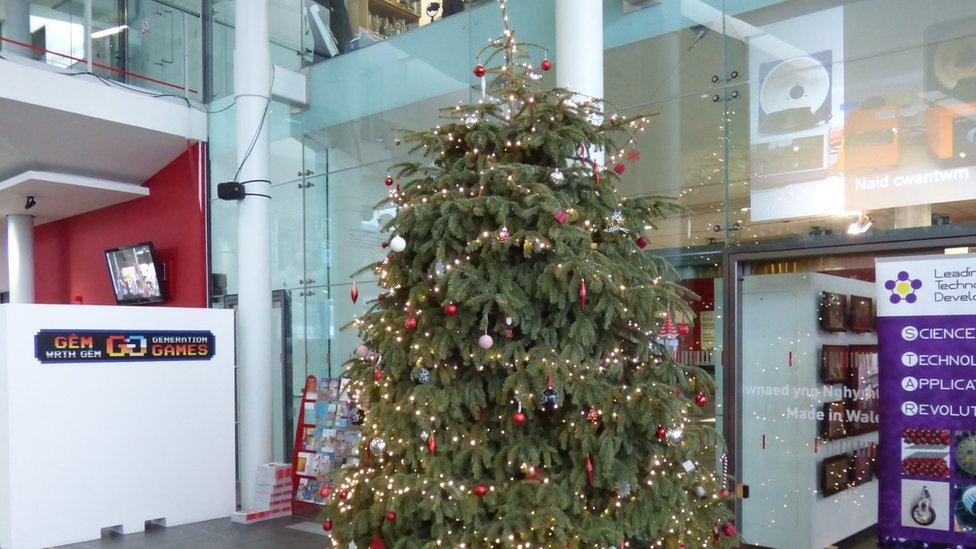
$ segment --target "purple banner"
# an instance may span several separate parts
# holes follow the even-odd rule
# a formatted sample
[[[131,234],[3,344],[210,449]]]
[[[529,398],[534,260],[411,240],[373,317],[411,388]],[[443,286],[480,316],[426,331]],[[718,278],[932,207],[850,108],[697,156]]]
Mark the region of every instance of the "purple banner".
[[[877,326],[879,340],[880,446],[878,462],[879,494],[879,534],[884,539],[923,541],[938,544],[976,546],[976,314],[932,314],[932,307],[913,308],[914,301],[892,299],[883,309],[900,308],[890,317],[880,310]],[[937,285],[927,280],[917,284],[918,293]],[[938,301],[937,292],[931,292],[933,304]],[[879,268],[879,285],[885,281]],[[911,315],[913,311],[925,312],[917,316]],[[897,540],[894,545],[908,545]]]

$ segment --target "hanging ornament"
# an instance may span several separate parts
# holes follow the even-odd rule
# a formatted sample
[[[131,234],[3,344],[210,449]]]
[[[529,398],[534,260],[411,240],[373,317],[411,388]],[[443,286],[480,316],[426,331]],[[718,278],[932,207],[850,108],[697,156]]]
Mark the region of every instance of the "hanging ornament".
[[[484,411],[483,409],[479,407],[476,411],[475,413],[475,417],[476,421],[481,422],[484,418]]]
[[[594,173],[595,184],[598,185],[600,184],[602,175],[600,166],[597,162],[593,161],[592,164],[592,169]]]
[[[423,385],[428,384],[431,379],[431,372],[426,368],[422,367],[418,367],[413,370],[411,374],[412,379],[418,384]]]
[[[559,404],[559,393],[553,388],[548,386],[542,393],[539,400],[543,408],[547,411],[552,411],[558,408]]]
[[[527,419],[526,415],[523,413],[522,408],[519,402],[517,411],[513,414],[512,418],[512,422],[517,426],[521,426],[525,424]]]
[[[695,395],[695,404],[700,408],[706,406],[708,402],[708,397],[704,393],[700,392]]]
[[[730,523],[727,523],[722,526],[721,531],[722,535],[729,537],[733,537],[737,534],[737,530],[734,524]]]
[[[667,430],[667,436],[671,441],[676,443],[681,441],[683,437],[683,429],[676,427],[674,427]]]
[[[700,485],[696,485],[695,487],[694,485],[694,492],[697,497],[701,499],[705,497],[706,495],[706,491],[704,487]]]
[[[525,480],[533,481],[538,481],[541,477],[541,468],[527,464],[523,464],[523,472]]]
[[[631,482],[625,481],[618,484],[617,489],[618,496],[622,498],[625,498],[630,496],[632,492],[632,487]]]
[[[351,424],[355,426],[361,426],[364,422],[366,413],[364,409],[357,407],[350,410],[349,415],[349,420]]]
[[[456,305],[452,303],[447,303],[449,304],[444,305],[443,310],[446,316],[450,317],[454,317],[458,314],[458,309]]]
[[[381,248],[385,249],[390,246],[388,241],[384,241],[382,242],[381,243]]]
[[[374,369],[373,375],[373,379],[376,381],[380,381],[382,378],[382,368],[378,367]]]
[[[632,149],[632,150],[628,152],[628,158],[631,163],[635,163],[639,161],[640,157],[640,152],[636,149]]]
[[[554,215],[554,220],[555,218],[556,222],[560,224],[564,224],[567,220],[569,216],[569,214],[565,211],[560,211]]]
[[[343,489],[338,492],[338,497],[343,500],[347,499],[348,497],[348,490],[344,489]]]
[[[690,325],[686,322],[680,322],[677,327],[677,332],[680,337],[686,337],[690,332]]]
[[[673,355],[676,350],[678,345],[677,336],[678,334],[673,322],[673,320],[669,311],[665,317],[664,322],[658,333],[658,342],[665,346],[669,352]]]
[[[371,440],[369,448],[371,452],[375,455],[380,455],[385,451],[386,447],[386,441],[382,438],[378,437]]]
[[[437,445],[436,439],[434,434],[430,433],[427,440],[427,446],[429,454],[434,455],[436,451]]]
[[[323,522],[322,526],[324,531],[329,532],[331,532],[333,528],[333,520],[329,519]]]
[[[510,316],[506,316],[504,320],[505,328],[505,336],[510,339],[514,338],[514,319]]]
[[[543,71],[549,71],[552,67],[552,63],[548,57],[544,58],[540,64],[540,69]]]
[[[626,166],[622,163],[618,162],[614,165],[613,169],[616,174],[621,175],[626,171]]]
[[[719,495],[724,498],[729,496],[730,492],[727,488],[724,487],[719,490]]]
[[[585,279],[581,279],[579,289],[580,309],[581,311],[585,310],[587,294],[587,290],[586,286]]]
[[[387,294],[385,293],[381,293],[377,295],[377,300],[379,301],[383,301],[387,298]]]
[[[350,292],[350,296],[353,304],[357,302],[359,295],[359,291],[355,281],[354,281],[351,288]]]
[[[394,183],[394,179],[389,175],[387,175],[384,180],[385,185],[389,187],[393,185]]]
[[[482,497],[487,494],[488,490],[488,487],[482,484],[479,484],[475,486],[474,490],[474,494],[478,497]]]
[[[361,358],[365,358],[369,353],[368,347],[364,344],[360,344],[356,349],[355,353],[357,357]]]
[[[391,511],[388,511],[385,515],[386,520],[389,522],[393,522],[395,521],[397,516],[395,512]]]
[[[635,242],[639,249],[645,249],[649,244],[647,240],[642,236],[639,236],[636,240]]]
[[[549,176],[552,183],[557,186],[562,185],[565,181],[565,176],[562,171],[556,169],[551,172]]]
[[[391,249],[395,252],[402,252],[406,247],[406,243],[405,239],[398,235],[395,235],[390,241],[389,245]]]
[[[586,415],[587,420],[593,423],[597,423],[601,419],[601,415],[599,411],[595,408],[591,407],[588,411]]]
[[[666,436],[667,434],[667,430],[663,425],[659,425],[656,430],[655,434],[657,439],[659,440],[663,440]]]
[[[499,241],[503,243],[507,243],[510,239],[510,234],[507,227],[502,227],[499,231]]]
[[[593,464],[590,456],[588,454],[585,460],[585,468],[587,479],[588,485],[593,486]]]
[[[378,532],[374,536],[370,545],[370,549],[387,549]]]
[[[492,347],[494,342],[492,337],[486,333],[486,334],[480,337],[478,343],[480,348],[486,350]]]
[[[464,118],[464,122],[467,127],[470,128],[477,124],[479,121],[479,116],[475,113],[470,113]]]
[[[429,434],[426,430],[422,430],[424,431],[421,431],[419,436],[421,440],[426,442],[429,438]]]
[[[319,491],[319,494],[322,499],[327,499],[330,497],[332,489],[328,484],[323,484]]]
[[[408,330],[412,330],[416,329],[417,325],[417,321],[415,317],[410,313],[405,320],[405,328]]]
[[[487,71],[485,67],[484,66],[479,64],[474,68],[473,72],[476,77],[481,78],[485,76]]]

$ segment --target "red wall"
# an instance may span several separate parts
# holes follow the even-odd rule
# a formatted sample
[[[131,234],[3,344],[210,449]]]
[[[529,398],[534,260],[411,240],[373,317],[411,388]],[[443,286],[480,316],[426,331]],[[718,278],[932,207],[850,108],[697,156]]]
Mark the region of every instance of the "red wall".
[[[149,196],[35,227],[35,290],[37,303],[67,304],[76,302],[79,296],[84,304],[115,305],[115,300],[104,255],[105,250],[146,241],[152,241],[161,262],[165,264],[167,299],[163,306],[186,307],[207,307],[206,226],[206,180],[201,170],[205,169],[205,146],[194,145],[145,182],[150,191]]]

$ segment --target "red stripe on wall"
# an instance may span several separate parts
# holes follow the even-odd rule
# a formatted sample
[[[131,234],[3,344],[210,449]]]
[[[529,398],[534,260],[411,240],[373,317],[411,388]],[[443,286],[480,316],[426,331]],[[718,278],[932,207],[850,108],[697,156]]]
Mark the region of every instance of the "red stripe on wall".
[[[37,303],[72,304],[79,296],[84,304],[115,305],[115,300],[104,256],[105,250],[146,241],[153,241],[160,260],[166,265],[168,299],[162,306],[185,307],[207,307],[206,224],[206,202],[200,200],[200,186],[207,183],[200,173],[202,146],[193,145],[143,184],[151,190],[149,196],[35,227],[35,293]]]

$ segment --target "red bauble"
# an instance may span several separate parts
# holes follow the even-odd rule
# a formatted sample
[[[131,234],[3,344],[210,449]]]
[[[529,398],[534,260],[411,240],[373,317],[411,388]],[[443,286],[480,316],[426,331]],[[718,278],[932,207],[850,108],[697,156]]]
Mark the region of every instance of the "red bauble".
[[[662,425],[656,429],[656,433],[655,434],[658,440],[663,440],[665,437],[667,433],[667,429]]]
[[[456,305],[452,303],[447,303],[443,308],[445,315],[449,317],[454,317],[458,314],[458,309]]]
[[[328,520],[324,521],[322,526],[324,531],[329,532],[333,529],[333,521],[331,520]]]
[[[376,368],[374,371],[373,375],[373,379],[376,381],[380,381],[382,378],[382,368]]]
[[[484,77],[486,73],[486,69],[482,64],[481,66],[480,64],[475,67],[473,71],[475,76],[479,78]]]
[[[387,241],[385,241],[381,243],[381,248],[385,249],[389,246],[389,242]]]
[[[410,330],[414,330],[417,326],[417,322],[416,318],[411,315],[407,317],[405,321],[405,325],[406,329]]]
[[[353,282],[351,287],[350,294],[351,299],[354,304],[357,302],[359,295],[358,286],[357,288],[356,282]]]
[[[618,175],[622,175],[626,170],[626,166],[622,163],[619,162],[615,164],[613,168],[614,172],[618,174]]]
[[[649,244],[647,240],[642,236],[636,239],[636,245],[641,249],[645,249]]]
[[[722,535],[727,537],[731,537],[736,536],[737,530],[734,524],[730,523],[727,523],[722,526],[721,531]]]
[[[339,498],[343,500],[347,499],[348,495],[348,491],[344,489],[343,489],[338,492],[338,494]]]
[[[695,404],[699,407],[704,407],[708,402],[707,396],[703,393],[697,393],[695,397]]]
[[[526,480],[533,481],[539,480],[541,477],[541,467],[529,467],[524,474]]]
[[[374,536],[369,549],[387,549],[379,534],[377,532]]]
[[[479,484],[475,486],[474,490],[474,494],[479,497],[483,497],[488,491],[488,487],[485,486],[485,485]]]
[[[600,419],[600,412],[595,408],[591,407],[588,411],[586,415],[587,420],[594,423],[598,422]]]
[[[384,182],[386,186],[392,186],[394,183],[394,179],[390,176],[389,175],[385,177]]]
[[[525,413],[519,411],[512,415],[512,420],[515,425],[520,426],[524,425],[527,419]]]
[[[388,511],[385,516],[386,520],[390,522],[394,522],[395,521],[397,516],[395,512],[391,511]]]
[[[386,299],[387,295],[386,293],[380,293],[379,295],[378,293],[377,300],[379,301],[383,301]]]
[[[685,322],[678,323],[677,329],[678,335],[682,337],[687,336],[690,332],[690,328],[689,324]]]
[[[728,489],[723,487],[723,488],[720,489],[719,493],[720,497],[727,497],[729,494],[730,493]]]
[[[540,63],[540,67],[542,71],[549,71],[552,67],[552,63],[549,59],[545,59]]]
[[[329,498],[331,494],[331,487],[327,485],[323,485],[320,489],[319,493],[322,498],[325,499]]]

